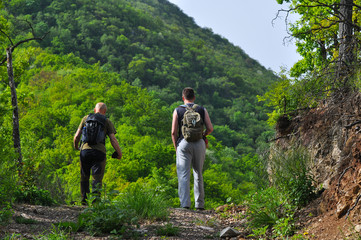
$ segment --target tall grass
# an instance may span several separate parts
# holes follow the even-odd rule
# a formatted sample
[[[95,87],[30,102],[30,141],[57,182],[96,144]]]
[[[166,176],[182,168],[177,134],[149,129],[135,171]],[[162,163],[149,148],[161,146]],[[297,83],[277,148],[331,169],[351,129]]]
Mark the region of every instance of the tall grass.
[[[294,233],[295,229],[295,221],[294,214],[297,208],[304,206],[315,197],[315,188],[313,185],[313,180],[310,174],[310,157],[305,148],[299,147],[287,151],[283,151],[278,149],[273,149],[269,164],[269,177],[272,183],[269,187],[249,196],[247,200],[248,209],[247,213],[249,222],[248,225],[253,232],[252,237],[263,237],[268,234],[269,237],[276,238],[286,238]]]
[[[132,224],[136,224],[137,220],[134,209],[123,208],[119,202],[109,201],[102,201],[86,209],[80,214],[79,219],[79,223],[80,229],[83,229],[92,233],[123,233],[127,230],[128,226],[131,226]]]
[[[169,216],[168,205],[165,196],[157,192],[157,190],[146,184],[137,182],[130,185],[126,190],[113,200],[103,200],[94,204],[86,209],[84,211],[79,217],[79,227],[93,233],[109,233],[121,235],[129,231],[133,225],[137,225],[139,221],[146,219],[148,220],[165,219]]]
[[[155,189],[150,186],[146,185],[135,184],[129,187],[126,192],[121,195],[120,202],[123,207],[135,210],[137,217],[141,219],[156,220],[162,220],[166,219],[169,214],[168,209],[169,204],[163,194],[159,192]]]
[[[310,169],[311,159],[309,154],[305,148],[301,147],[297,147],[288,151],[284,151],[274,148],[272,157],[270,161],[270,177],[273,186],[274,186],[281,191],[289,195],[289,196],[293,202],[293,204],[299,207],[306,205],[309,201],[315,197],[315,188],[313,184],[313,179],[310,173]]]

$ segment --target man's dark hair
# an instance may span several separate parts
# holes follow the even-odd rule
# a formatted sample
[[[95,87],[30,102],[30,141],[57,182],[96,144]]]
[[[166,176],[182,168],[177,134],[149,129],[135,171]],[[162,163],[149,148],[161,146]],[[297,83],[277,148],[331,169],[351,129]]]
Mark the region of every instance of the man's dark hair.
[[[189,100],[193,100],[195,98],[195,94],[193,89],[189,87],[185,88],[184,88],[182,92],[182,96],[186,99]]]

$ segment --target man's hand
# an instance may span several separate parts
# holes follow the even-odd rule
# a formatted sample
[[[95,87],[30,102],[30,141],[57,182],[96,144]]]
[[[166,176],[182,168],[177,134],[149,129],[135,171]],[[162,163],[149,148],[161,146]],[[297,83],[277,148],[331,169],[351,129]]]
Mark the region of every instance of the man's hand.
[[[117,154],[117,156],[113,158],[121,159],[122,157],[122,153],[118,142],[117,139],[116,139],[114,134],[109,134],[110,141],[114,149],[115,149],[115,153],[112,153],[114,154],[112,155]]]
[[[112,155],[112,158],[117,159],[121,159],[122,158],[122,154],[120,151],[120,155],[116,150]]]

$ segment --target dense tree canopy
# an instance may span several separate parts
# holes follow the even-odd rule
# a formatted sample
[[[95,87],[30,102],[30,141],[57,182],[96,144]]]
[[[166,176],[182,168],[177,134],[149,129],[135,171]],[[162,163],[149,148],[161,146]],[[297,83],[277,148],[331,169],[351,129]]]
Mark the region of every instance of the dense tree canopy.
[[[290,69],[290,75],[294,79],[289,79],[287,75],[283,74],[277,84],[273,84],[269,92],[258,99],[265,101],[268,106],[275,108],[274,112],[271,115],[271,122],[275,122],[280,115],[287,114],[294,114],[298,110],[316,106],[322,101],[328,100],[333,101],[339,101],[341,97],[359,89],[360,43],[360,1],[356,0],[277,0],[278,4],[286,3],[290,4],[288,9],[282,9],[278,13],[285,12],[288,14],[297,14],[298,18],[297,22],[289,23],[287,20],[290,37],[296,41],[297,49],[302,58]]]
[[[359,20],[360,16],[360,2],[356,0],[319,0],[315,1],[305,0],[277,0],[278,3],[289,2],[291,7],[286,11],[289,13],[295,13],[299,16],[299,20],[290,24],[290,33],[296,40],[297,50],[303,58],[297,63],[293,67],[291,71],[294,76],[299,76],[304,73],[318,71],[327,69],[330,73],[344,71],[338,68],[340,64],[348,68],[347,74],[354,68],[357,60],[354,56],[358,55],[360,40],[359,36],[360,32]],[[340,77],[336,73],[335,77]]]
[[[256,94],[262,94],[277,77],[241,50],[210,30],[200,28],[176,6],[164,0],[130,1],[123,0],[99,1],[78,0],[74,1],[46,0],[35,1],[18,0],[5,2],[1,10],[0,29],[8,32],[14,39],[26,36],[29,32],[20,27],[25,22],[30,23],[33,31],[40,35],[50,32],[42,42],[25,43],[14,55],[15,70],[20,114],[20,125],[25,171],[22,181],[26,185],[36,185],[48,189],[60,199],[68,201],[77,200],[79,195],[78,178],[78,153],[72,149],[72,138],[83,116],[92,110],[97,101],[107,102],[109,118],[114,122],[124,155],[121,161],[111,159],[111,145],[107,142],[108,156],[107,171],[105,178],[108,190],[122,191],[132,182],[143,179],[167,192],[176,203],[176,188],[175,155],[170,136],[172,110],[181,103],[181,89],[190,86],[196,89],[197,103],[204,105],[210,114],[215,130],[211,137],[204,173],[209,204],[222,203],[228,198],[238,199],[244,193],[254,190],[262,174],[254,174],[254,169],[262,169],[256,153],[274,133],[266,124],[267,117],[264,107],[257,102]],[[9,146],[11,112],[9,90],[3,80],[0,86],[0,111],[4,113],[0,117],[1,152],[6,152],[6,159],[11,160],[13,152]],[[5,68],[2,64],[0,68],[1,79],[5,79]],[[1,42],[0,46],[1,56],[6,46]]]

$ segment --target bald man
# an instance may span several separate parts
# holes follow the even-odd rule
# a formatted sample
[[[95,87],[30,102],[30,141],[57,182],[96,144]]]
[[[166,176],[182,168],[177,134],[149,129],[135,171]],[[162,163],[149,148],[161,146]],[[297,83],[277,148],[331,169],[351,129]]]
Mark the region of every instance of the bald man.
[[[83,118],[74,137],[73,143],[76,150],[80,150],[81,181],[81,192],[82,198],[81,203],[86,206],[87,202],[87,199],[90,192],[89,186],[89,182],[90,174],[92,174],[93,181],[92,184],[92,190],[94,194],[99,195],[99,189],[101,189],[104,173],[106,162],[106,158],[105,137],[103,141],[92,144],[86,142],[82,142],[81,146],[79,148],[79,143],[88,118],[96,119],[104,124],[104,135],[109,137],[111,143],[117,154],[117,158],[121,160],[122,154],[118,141],[115,137],[116,131],[113,124],[105,115],[107,111],[107,107],[105,103],[100,102],[96,104],[94,110],[94,114],[90,114],[84,117]],[[82,139],[84,141],[84,135]]]

